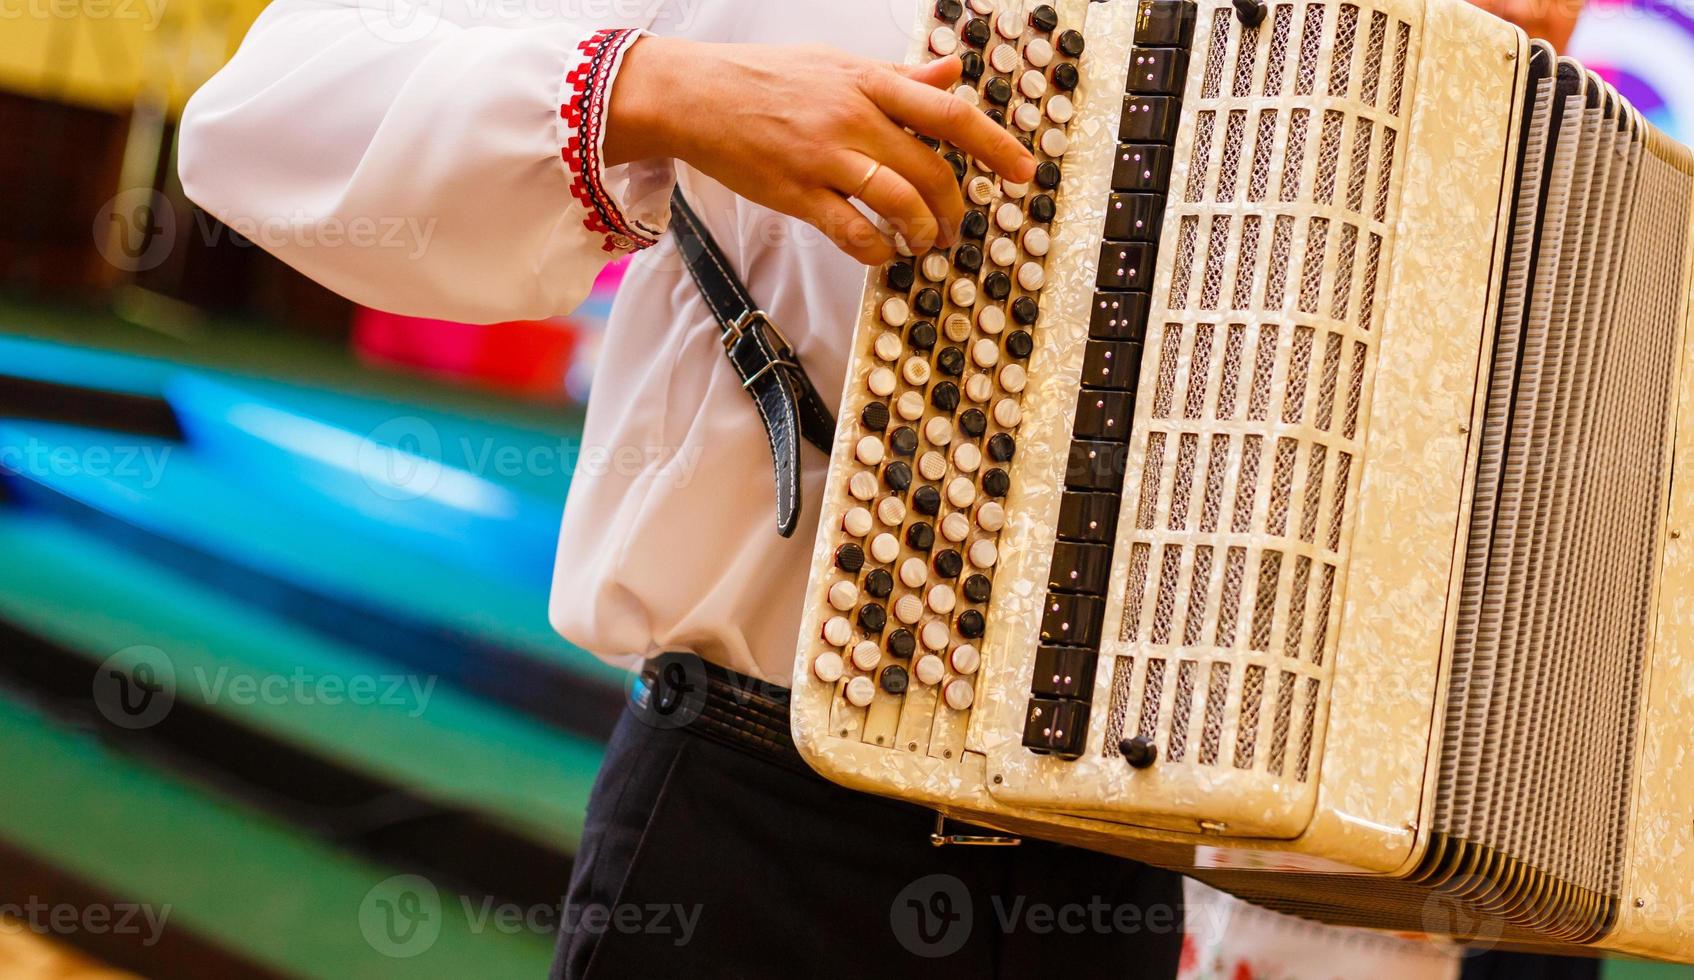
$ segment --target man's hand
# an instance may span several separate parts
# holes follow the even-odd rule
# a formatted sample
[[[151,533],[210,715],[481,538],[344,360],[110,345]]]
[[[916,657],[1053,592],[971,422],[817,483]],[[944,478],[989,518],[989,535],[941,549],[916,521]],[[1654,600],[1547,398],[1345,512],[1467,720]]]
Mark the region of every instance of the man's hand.
[[[1031,180],[1036,162],[1011,134],[951,92],[962,71],[957,57],[910,69],[860,58],[825,47],[713,44],[673,38],[644,38],[629,49],[612,95],[603,156],[608,166],[661,156],[680,159],[750,200],[809,222],[860,262],[875,266],[893,257],[893,243],[848,200],[864,184],[860,198],[916,251],[953,243],[966,207],[950,166],[905,129],[949,142],[1011,181]]]

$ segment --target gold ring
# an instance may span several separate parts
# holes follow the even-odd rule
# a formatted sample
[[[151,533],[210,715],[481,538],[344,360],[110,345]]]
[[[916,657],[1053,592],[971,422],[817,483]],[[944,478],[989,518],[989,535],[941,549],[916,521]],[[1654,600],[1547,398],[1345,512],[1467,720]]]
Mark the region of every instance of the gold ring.
[[[883,165],[874,161],[861,182],[853,193],[849,195],[849,198],[860,198]]]

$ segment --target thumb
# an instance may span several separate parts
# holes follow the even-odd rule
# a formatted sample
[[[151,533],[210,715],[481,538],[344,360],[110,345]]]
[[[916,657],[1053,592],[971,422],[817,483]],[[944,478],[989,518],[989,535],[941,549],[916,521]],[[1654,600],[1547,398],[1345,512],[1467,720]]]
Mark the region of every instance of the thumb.
[[[936,88],[949,89],[961,79],[963,67],[959,56],[950,56],[915,66],[896,66],[896,70],[905,77]]]

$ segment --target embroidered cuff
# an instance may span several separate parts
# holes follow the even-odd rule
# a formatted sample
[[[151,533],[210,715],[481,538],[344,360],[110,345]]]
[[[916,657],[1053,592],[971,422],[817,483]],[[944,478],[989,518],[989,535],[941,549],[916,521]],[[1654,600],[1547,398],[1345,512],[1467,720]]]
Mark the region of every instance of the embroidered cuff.
[[[605,122],[614,80],[627,48],[642,36],[642,31],[631,29],[600,30],[578,46],[583,60],[567,74],[559,112],[566,130],[561,154],[571,177],[570,193],[586,210],[585,227],[603,237],[602,248],[608,252],[625,252],[652,247],[662,233],[669,216],[669,194],[674,175],[670,163],[644,162],[607,169],[601,164]]]

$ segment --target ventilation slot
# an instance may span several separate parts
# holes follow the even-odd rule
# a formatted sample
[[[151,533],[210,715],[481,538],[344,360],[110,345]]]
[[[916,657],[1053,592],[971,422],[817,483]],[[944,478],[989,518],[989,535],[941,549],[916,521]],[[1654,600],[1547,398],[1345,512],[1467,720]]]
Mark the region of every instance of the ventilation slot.
[[[1349,80],[1354,54],[1360,8],[1350,4],[1343,4],[1340,8],[1337,26],[1333,57],[1330,69],[1328,94],[1333,97],[1345,97],[1349,90]]]
[[[1209,324],[1201,324],[1196,327],[1193,349],[1189,359],[1188,391],[1183,414],[1187,419],[1200,419],[1203,414],[1208,393],[1214,332],[1216,328]]]
[[[1231,665],[1225,662],[1214,662],[1211,666],[1200,749],[1198,761],[1204,765],[1216,765],[1222,735],[1225,706],[1228,696]]]
[[[1320,66],[1320,50],[1322,43],[1326,5],[1312,2],[1305,8],[1299,61],[1297,65],[1294,94],[1303,96],[1312,94]]]
[[[1302,632],[1310,575],[1310,559],[1300,555],[1295,561],[1294,571],[1290,594],[1289,614],[1284,641],[1284,656],[1289,659],[1298,660],[1300,655]]]
[[[1222,214],[1213,217],[1208,243],[1208,251],[1199,307],[1205,310],[1217,310],[1225,278],[1225,261],[1228,253],[1231,227],[1231,218]]]
[[[1173,483],[1169,525],[1172,530],[1186,531],[1198,456],[1199,438],[1197,433],[1186,432],[1179,434],[1176,472]]]
[[[1210,582],[1213,548],[1202,545],[1195,548],[1195,559],[1190,581],[1188,606],[1185,618],[1183,641],[1187,646],[1197,646],[1203,643],[1203,634]]]
[[[1242,691],[1238,732],[1234,761],[1234,767],[1241,769],[1252,769],[1265,684],[1265,667],[1254,665],[1246,668]]]
[[[1371,16],[1371,26],[1367,45],[1365,62],[1361,75],[1361,101],[1372,107],[1376,107],[1380,83],[1380,74],[1388,20],[1387,15],[1381,12],[1374,12]]]
[[[1267,59],[1264,92],[1269,97],[1281,96],[1288,59],[1288,48],[1291,40],[1293,13],[1293,5],[1284,4],[1276,6],[1273,18],[1272,41]]]
[[[1245,147],[1247,112],[1242,110],[1229,112],[1222,160],[1220,164],[1216,198],[1220,202],[1234,202],[1239,180],[1240,161]]]
[[[1155,739],[1158,733],[1158,718],[1163,695],[1164,680],[1167,662],[1162,658],[1151,658],[1148,664],[1138,725],[1137,734],[1144,738]]]
[[[1243,227],[1239,258],[1236,264],[1236,280],[1232,303],[1232,309],[1245,308],[1249,303],[1257,264],[1261,217],[1257,215],[1250,215],[1243,218]]]
[[[1171,416],[1180,363],[1180,352],[1182,333],[1182,324],[1167,324],[1164,330],[1154,397],[1153,414],[1156,418],[1167,418]]]
[[[1195,124],[1195,134],[1186,194],[1188,203],[1196,203],[1205,199],[1206,183],[1211,168],[1213,135],[1216,122],[1216,113],[1203,111],[1198,114]]]

